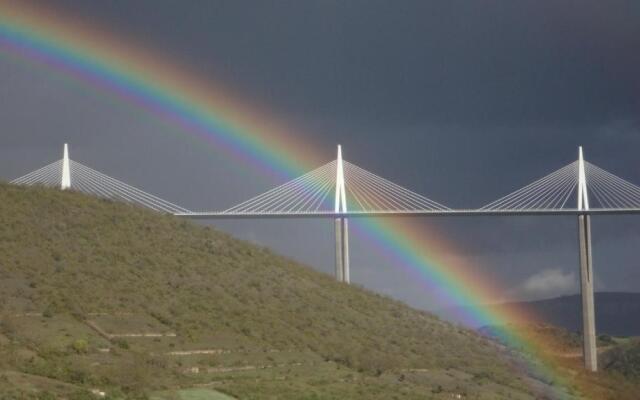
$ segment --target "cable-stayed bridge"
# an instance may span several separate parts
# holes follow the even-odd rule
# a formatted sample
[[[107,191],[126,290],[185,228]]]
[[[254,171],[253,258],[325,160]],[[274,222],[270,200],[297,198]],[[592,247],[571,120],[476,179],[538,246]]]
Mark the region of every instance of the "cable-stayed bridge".
[[[255,197],[224,210],[214,211],[192,211],[148,193],[70,159],[66,144],[63,158],[14,180],[10,183],[24,185],[39,185],[73,190],[96,196],[133,203],[156,211],[168,213],[183,217],[208,219],[221,218],[304,218],[323,217],[418,216],[529,215],[570,215],[635,214],[640,213],[640,187],[586,161],[577,160],[504,197],[478,208],[451,208],[381,177],[341,158],[337,159]],[[586,181],[586,203],[580,207],[578,192],[581,167]],[[345,197],[345,207],[337,210],[335,200],[342,196],[338,194],[339,168],[342,172],[341,187]]]
[[[148,193],[70,159],[68,145],[64,144],[63,158],[10,182],[21,185],[39,185],[77,191],[96,196],[131,203],[160,212],[193,219],[238,218],[330,218],[334,220],[336,244],[336,279],[349,284],[350,276],[348,234],[348,218],[395,216],[431,216],[576,215],[578,220],[580,273],[583,315],[583,344],[585,367],[593,372],[597,370],[593,276],[590,215],[640,214],[640,187],[584,160],[581,147],[577,160],[529,184],[479,208],[453,209],[344,160],[339,145],[336,159],[301,176],[227,209],[218,211],[192,211]]]
[[[188,213],[188,210],[131,186],[123,182],[108,176],[69,158],[68,145],[64,144],[63,158],[10,182],[19,185],[40,185],[48,187],[58,187],[63,190],[69,189],[85,193],[90,195],[133,203],[156,211],[174,214]]]

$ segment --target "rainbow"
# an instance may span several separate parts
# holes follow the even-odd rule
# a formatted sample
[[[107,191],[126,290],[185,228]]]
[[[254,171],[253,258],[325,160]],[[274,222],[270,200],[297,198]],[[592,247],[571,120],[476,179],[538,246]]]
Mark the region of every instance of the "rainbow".
[[[184,66],[179,66],[140,48],[122,43],[131,43],[99,30],[94,26],[66,18],[45,8],[33,8],[21,2],[10,4],[0,3],[0,56],[9,54],[49,66],[121,100],[132,103],[189,134],[206,141],[223,154],[230,154],[236,159],[268,175],[280,178],[293,178],[320,164],[307,140],[302,142],[289,128],[266,117],[255,109],[235,99],[223,85],[213,85],[209,80],[199,79]],[[493,311],[484,306],[501,290],[476,273],[474,268],[461,262],[446,262],[440,255],[445,250],[453,251],[453,246],[434,230],[418,229],[406,220],[389,219],[362,219],[355,224],[357,235],[367,241],[394,265],[404,269],[424,283],[426,290],[449,303],[469,306],[465,319],[477,325],[503,325],[528,319],[520,310]],[[540,375],[562,387],[563,378],[551,361],[543,358],[542,343],[537,343],[521,334],[507,331],[507,341],[541,358],[529,364]],[[560,389],[556,397],[562,398]]]
[[[71,18],[62,18],[52,10],[16,2],[12,4],[0,3],[0,51],[6,54],[14,54],[51,67],[100,90],[113,94],[154,114],[162,119],[212,144],[222,154],[227,154],[253,166],[256,170],[283,179],[303,169],[311,161],[317,165],[320,161],[307,140],[303,142],[288,127],[265,116],[253,107],[237,100],[232,93],[221,84],[213,85],[210,80],[199,78],[187,66],[173,64],[139,47],[124,44],[132,40],[104,33],[93,26]]]

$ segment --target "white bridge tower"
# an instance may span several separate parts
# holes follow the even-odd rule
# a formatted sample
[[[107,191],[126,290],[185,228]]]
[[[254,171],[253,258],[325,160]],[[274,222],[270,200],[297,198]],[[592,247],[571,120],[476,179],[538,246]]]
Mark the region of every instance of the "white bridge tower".
[[[337,153],[336,172],[335,203],[334,212],[338,215],[335,219],[336,258],[335,269],[336,279],[341,282],[350,283],[349,258],[348,233],[348,219],[339,215],[347,212],[347,206],[343,164],[341,146],[338,145]]]
[[[589,371],[597,372],[597,357],[596,338],[594,296],[593,272],[591,242],[591,223],[589,214],[580,214],[578,218],[580,271],[582,306],[583,334],[583,352],[585,367]],[[577,200],[578,202],[578,210],[583,211],[589,211],[589,204],[586,175],[582,147],[579,147]]]
[[[69,156],[68,145],[66,142],[64,145],[62,165],[61,183],[60,190],[65,190],[71,188],[71,182],[70,165]]]

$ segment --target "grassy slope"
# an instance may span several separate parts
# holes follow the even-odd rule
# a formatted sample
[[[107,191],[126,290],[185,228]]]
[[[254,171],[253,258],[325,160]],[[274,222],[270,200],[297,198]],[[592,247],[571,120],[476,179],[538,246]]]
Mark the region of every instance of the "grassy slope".
[[[604,368],[620,374],[628,379],[640,381],[640,338],[630,338],[625,340],[618,346],[611,346],[611,348],[604,353],[600,360]]]
[[[81,388],[98,388],[129,398],[163,390],[204,385],[240,398],[329,399],[449,398],[452,393],[464,393],[470,398],[530,398],[525,385],[498,354],[495,346],[471,331],[461,329],[390,299],[359,288],[336,283],[332,278],[260,248],[211,229],[117,203],[94,199],[75,193],[0,185],[0,393],[54,393],[82,399]],[[172,351],[215,349],[217,354],[171,355]],[[141,338],[110,335],[147,332],[176,335]]]

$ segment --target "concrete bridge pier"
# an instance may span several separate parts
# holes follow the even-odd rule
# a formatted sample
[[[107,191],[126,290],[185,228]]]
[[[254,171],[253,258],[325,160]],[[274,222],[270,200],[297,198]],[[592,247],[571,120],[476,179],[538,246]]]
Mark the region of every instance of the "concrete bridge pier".
[[[350,268],[349,263],[350,255],[349,257],[348,219],[346,218],[342,218],[342,243],[343,265],[343,282],[350,284]]]
[[[336,218],[335,221],[336,254],[336,267],[335,269],[336,279],[341,282],[350,283],[349,258],[348,231],[348,220],[345,218]]]
[[[336,257],[335,272],[337,280],[341,282],[350,283],[349,258],[348,235],[348,221],[346,217],[338,216],[335,220]],[[336,172],[335,201],[335,214],[347,213],[346,191],[341,147],[339,144],[337,149]]]
[[[586,213],[578,216],[579,248],[580,271],[582,306],[583,334],[583,352],[585,368],[593,372],[597,371],[597,356],[595,322],[594,296],[593,273],[591,242],[591,227],[590,216]],[[578,210],[589,211],[589,201],[584,160],[582,146],[579,147],[578,168],[578,185],[577,190]]]
[[[335,263],[335,276],[337,281],[342,282],[343,280],[343,248],[342,229],[342,225],[341,218],[335,218],[335,249],[336,247],[335,256],[336,256]]]
[[[593,372],[597,371],[597,353],[596,340],[595,317],[594,296],[593,273],[591,242],[591,224],[589,215],[581,215],[578,217],[579,229],[580,269],[582,308],[583,332],[583,352],[585,368]]]

